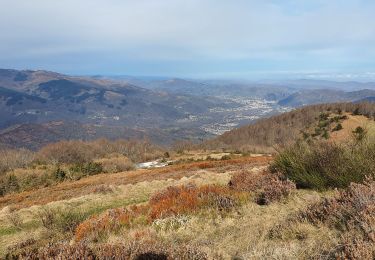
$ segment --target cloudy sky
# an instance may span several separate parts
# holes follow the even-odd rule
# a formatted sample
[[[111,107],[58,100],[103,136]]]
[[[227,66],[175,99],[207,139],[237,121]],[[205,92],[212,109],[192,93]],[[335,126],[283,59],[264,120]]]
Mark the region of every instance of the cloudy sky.
[[[44,69],[73,74],[141,75],[164,76],[249,78],[299,75],[319,77],[323,75],[342,78],[375,77],[375,1],[369,0],[155,0],[0,0],[0,67],[5,68],[34,69]]]

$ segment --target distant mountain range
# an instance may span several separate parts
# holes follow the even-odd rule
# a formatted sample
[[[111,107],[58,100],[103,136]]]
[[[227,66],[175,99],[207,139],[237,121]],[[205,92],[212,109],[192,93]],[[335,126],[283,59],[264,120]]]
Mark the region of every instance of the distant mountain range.
[[[282,82],[262,82],[197,80],[157,78],[86,76],[70,76],[48,71],[41,71],[0,69],[0,143],[7,146],[37,148],[42,144],[63,139],[93,139],[103,137],[114,138],[148,138],[160,144],[170,144],[179,139],[203,140],[240,126],[248,124],[262,117],[266,117],[305,105],[333,102],[355,102],[375,100],[375,84],[350,82],[342,83],[337,82],[302,80]]]
[[[375,98],[375,90],[366,89],[346,92],[341,90],[327,89],[317,89],[313,90],[301,90],[296,92],[292,94],[286,98],[278,101],[278,105],[287,106],[298,107],[306,105],[323,103],[338,102],[348,102],[369,101]]]
[[[122,83],[106,80],[101,80],[79,77],[73,77],[45,71],[30,71],[0,70],[0,98],[1,118],[0,127],[4,128],[16,123],[41,123],[53,120],[76,120],[83,123],[106,125],[151,126],[170,123],[177,119],[182,118],[187,113],[200,113],[215,105],[214,100],[208,100],[197,97],[179,96],[164,92],[153,91],[126,83]]]

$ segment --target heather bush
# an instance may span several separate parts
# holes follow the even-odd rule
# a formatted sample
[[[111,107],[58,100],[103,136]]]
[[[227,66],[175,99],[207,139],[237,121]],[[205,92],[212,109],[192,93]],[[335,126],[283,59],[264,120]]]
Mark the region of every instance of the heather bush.
[[[242,191],[251,192],[255,194],[255,200],[257,204],[262,205],[267,205],[275,201],[279,201],[283,198],[289,196],[292,191],[296,188],[294,183],[286,179],[281,176],[267,172],[253,173],[244,171],[234,174],[230,181],[228,185],[231,189]]]
[[[375,181],[367,179],[363,184],[358,184],[352,183],[347,190],[339,191],[334,198],[326,199],[320,203],[314,204],[309,207],[300,214],[300,218],[317,225],[321,223],[325,224],[332,228],[339,230],[342,234],[341,239],[341,243],[329,252],[324,252],[333,258],[340,259],[368,259],[370,260],[375,258]]]
[[[374,175],[375,171],[375,142],[366,139],[359,142],[351,142],[347,144],[339,144],[332,142],[299,142],[281,152],[275,159],[271,167],[272,172],[279,172],[296,183],[298,188],[311,188],[320,190],[324,190],[330,188],[343,188],[348,187],[351,182],[362,182],[366,175]]]
[[[59,259],[63,260],[72,259],[96,259],[100,260],[111,259],[120,259],[139,260],[143,259],[168,260],[178,259],[185,260],[202,260],[207,259],[207,255],[197,248],[192,246],[163,244],[163,243],[152,241],[133,241],[122,244],[102,244],[94,246],[89,246],[85,244],[78,244],[70,245],[66,243],[61,243],[49,244],[38,249],[34,247],[29,247],[26,243],[23,250],[14,250],[9,252],[6,258],[11,259]]]

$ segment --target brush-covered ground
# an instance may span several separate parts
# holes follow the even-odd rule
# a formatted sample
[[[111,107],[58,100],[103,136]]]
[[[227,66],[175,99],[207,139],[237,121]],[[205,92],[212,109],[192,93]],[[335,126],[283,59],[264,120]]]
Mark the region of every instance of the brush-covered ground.
[[[64,157],[64,163],[56,163],[56,158],[48,158],[55,147],[58,152],[65,144],[61,144],[38,153],[30,166],[5,171],[3,182],[6,188],[0,198],[0,257],[11,259],[375,259],[375,142],[372,136],[373,121],[360,115],[329,113],[322,113],[315,125],[307,127],[298,141],[278,154],[253,154],[225,151],[189,151],[174,153],[148,147],[148,154],[129,159],[132,149],[117,157],[119,148],[111,148],[111,155],[91,155],[90,162],[84,160],[78,164]],[[172,164],[162,168],[136,169],[128,165],[139,161],[165,157]],[[121,157],[125,161],[125,170],[103,170],[103,160]],[[40,182],[31,184],[22,178],[22,171],[39,170]],[[13,190],[7,187],[14,184]]]

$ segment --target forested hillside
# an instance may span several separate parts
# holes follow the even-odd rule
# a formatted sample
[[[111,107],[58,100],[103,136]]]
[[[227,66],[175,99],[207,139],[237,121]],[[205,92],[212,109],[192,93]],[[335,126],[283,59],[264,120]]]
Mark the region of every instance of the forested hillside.
[[[342,103],[324,104],[308,106],[275,116],[268,118],[259,120],[255,123],[227,132],[220,136],[203,144],[204,147],[213,149],[222,148],[227,149],[231,149],[274,152],[276,147],[284,146],[292,143],[299,138],[303,138],[305,133],[315,124],[319,124],[319,121],[325,121],[319,116],[325,113],[337,116],[343,115],[346,113],[358,115],[363,115],[371,119],[375,118],[375,103],[362,102],[364,103]],[[323,135],[325,127],[321,127]],[[330,120],[338,120],[333,118]]]

